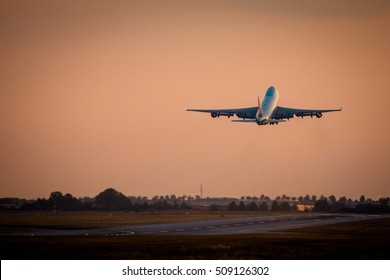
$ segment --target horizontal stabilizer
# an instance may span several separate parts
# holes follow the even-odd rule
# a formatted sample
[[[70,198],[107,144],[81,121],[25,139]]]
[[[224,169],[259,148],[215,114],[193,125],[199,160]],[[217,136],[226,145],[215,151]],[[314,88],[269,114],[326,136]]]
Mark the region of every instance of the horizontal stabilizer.
[[[264,120],[263,123],[273,123],[286,122],[286,120],[274,119],[270,119],[268,120]]]
[[[254,123],[258,122],[254,119],[247,119],[243,120],[232,120],[232,122],[236,122],[247,123]]]
[[[276,119],[269,119],[261,120],[260,123],[256,120],[254,119],[246,119],[244,120],[232,120],[232,122],[249,123],[256,123],[264,125],[266,124],[270,124],[282,122],[286,122],[286,120]]]

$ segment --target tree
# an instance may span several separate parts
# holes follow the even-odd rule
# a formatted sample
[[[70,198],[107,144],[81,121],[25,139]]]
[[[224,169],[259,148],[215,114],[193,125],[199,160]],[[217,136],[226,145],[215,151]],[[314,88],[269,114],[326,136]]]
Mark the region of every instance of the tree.
[[[142,209],[144,211],[149,211],[150,209],[150,207],[148,203],[147,202],[146,200],[143,204]]]
[[[73,211],[81,209],[80,208],[80,202],[79,200],[68,193],[64,195],[60,192],[58,191],[54,191],[56,192],[52,192],[49,198],[49,203],[54,211],[63,210],[68,211],[73,210]]]
[[[246,210],[246,206],[243,201],[241,201],[238,206],[238,210],[241,211],[245,211]]]
[[[390,198],[388,197],[384,198],[380,198],[379,201],[380,205],[385,206],[389,206],[389,204]]]
[[[63,194],[61,192],[57,191],[51,193],[49,198],[49,202],[51,205],[54,211],[60,210],[62,208],[63,198]]]
[[[267,211],[268,209],[268,203],[265,201],[263,201],[259,206],[259,210],[262,211]]]
[[[249,207],[248,205],[248,210],[253,211],[257,211],[258,209],[257,204],[253,201],[254,202],[250,203]]]
[[[141,203],[135,202],[132,208],[135,213],[139,212],[140,210],[141,212],[141,208],[142,208],[140,204]]]
[[[317,200],[314,206],[313,211],[316,212],[329,212],[331,208],[327,200],[325,199],[321,199],[323,200]]]
[[[329,199],[329,203],[332,205],[335,205],[336,203],[336,197],[334,195],[330,195],[328,199]]]
[[[24,204],[21,206],[20,210],[35,211],[43,211],[52,210],[53,208],[52,204],[48,201],[49,200],[39,198],[36,201],[32,202],[28,202]]]
[[[233,201],[228,205],[228,210],[230,211],[234,211],[238,210],[238,208],[237,204]]]
[[[291,210],[291,208],[288,202],[285,201],[281,203],[279,207],[281,211],[286,211],[290,212]]]
[[[95,202],[98,209],[105,210],[129,210],[131,205],[131,203],[129,199],[123,194],[119,192],[112,188],[109,188],[104,191],[98,194],[95,198]]]
[[[344,207],[347,202],[347,198],[344,196],[342,197],[340,197],[338,203],[339,201],[340,206],[343,207]]]
[[[163,206],[161,207],[166,210],[167,210],[171,209],[171,205],[169,204],[168,203],[165,199],[162,203]]]
[[[279,211],[280,210],[278,202],[275,200],[272,202],[271,209],[271,211]]]
[[[76,198],[71,195],[72,194],[67,193],[63,196],[62,201],[61,210],[74,211],[79,210],[81,205],[80,201]]]
[[[192,207],[188,205],[187,205],[185,201],[184,200],[180,206],[180,209],[186,210],[187,209],[191,209]]]

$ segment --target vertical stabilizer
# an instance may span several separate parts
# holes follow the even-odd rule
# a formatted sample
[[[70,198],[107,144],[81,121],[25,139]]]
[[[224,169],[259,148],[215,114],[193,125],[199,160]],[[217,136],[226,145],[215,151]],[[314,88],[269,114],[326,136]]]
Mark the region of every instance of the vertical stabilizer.
[[[258,98],[258,109],[256,117],[258,121],[259,120],[263,113],[262,110],[260,99],[259,95]]]

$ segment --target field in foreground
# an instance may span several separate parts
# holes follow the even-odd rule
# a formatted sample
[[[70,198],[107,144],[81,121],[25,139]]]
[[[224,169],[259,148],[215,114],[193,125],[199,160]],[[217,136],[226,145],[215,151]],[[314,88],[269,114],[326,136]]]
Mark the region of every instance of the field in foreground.
[[[390,259],[390,218],[380,219],[288,230],[274,233],[238,235],[208,236],[144,236],[140,235],[124,236],[82,236],[60,237],[45,237],[31,236],[27,237],[9,236],[2,236],[0,241],[1,251],[1,259]]]
[[[57,213],[49,212],[21,212],[17,211],[13,212],[0,212],[0,233],[12,232],[12,230],[41,228],[52,229],[79,229],[102,228],[117,227],[135,225],[184,222],[210,220],[236,218],[250,216],[264,216],[286,214],[281,212],[238,211],[164,211],[152,213],[148,212],[137,213],[116,211],[110,212],[86,211],[70,211]],[[295,213],[298,215],[302,213]]]

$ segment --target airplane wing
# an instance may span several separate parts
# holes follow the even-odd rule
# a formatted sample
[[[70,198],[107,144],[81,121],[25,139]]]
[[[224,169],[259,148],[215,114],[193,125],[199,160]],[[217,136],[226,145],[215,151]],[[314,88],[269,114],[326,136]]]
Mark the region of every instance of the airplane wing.
[[[315,116],[318,118],[322,117],[322,113],[341,111],[342,109],[343,108],[338,109],[334,109],[316,110],[306,109],[290,108],[277,106],[273,114],[273,118],[278,119],[287,119],[292,118],[295,116],[300,117],[311,116],[311,117]]]
[[[206,113],[210,113],[213,118],[224,116],[230,117],[235,115],[239,118],[250,119],[255,119],[258,108],[259,107],[248,107],[248,108],[228,109],[186,109],[186,111],[201,112]]]

